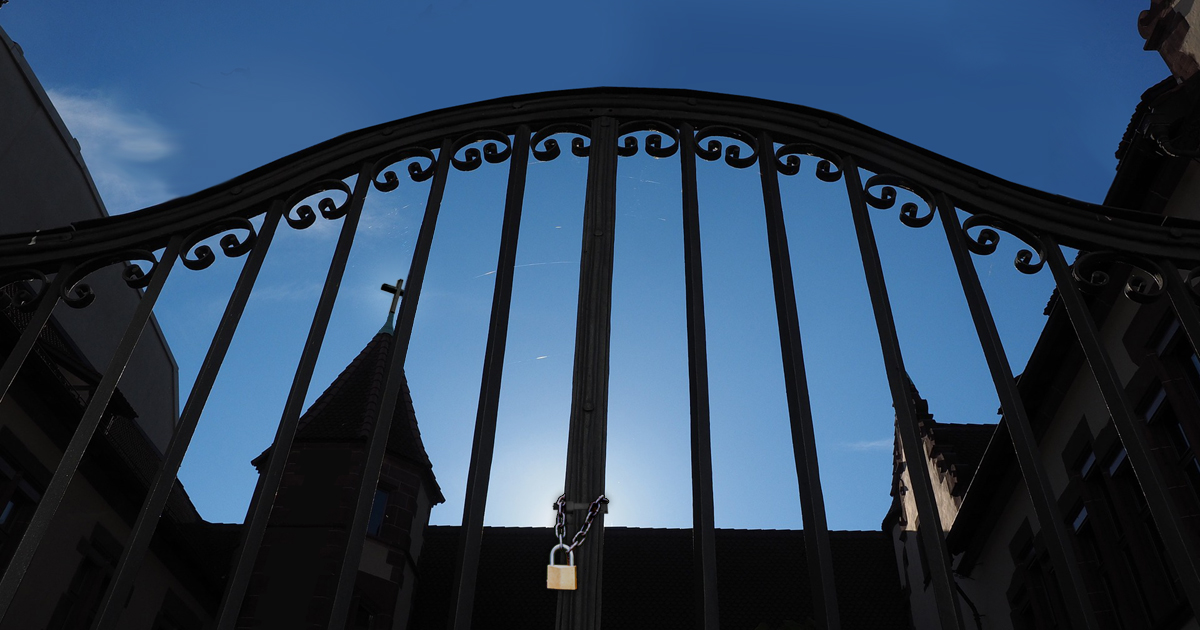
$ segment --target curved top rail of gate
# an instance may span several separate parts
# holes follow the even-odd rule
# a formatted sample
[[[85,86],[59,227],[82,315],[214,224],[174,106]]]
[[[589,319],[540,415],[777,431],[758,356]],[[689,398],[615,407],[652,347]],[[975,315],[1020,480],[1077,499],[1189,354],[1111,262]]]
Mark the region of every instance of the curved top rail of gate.
[[[132,250],[152,250],[165,246],[172,234],[189,233],[234,218],[249,218],[266,212],[272,200],[295,199],[318,181],[343,179],[359,172],[362,164],[376,162],[374,178],[398,166],[395,162],[423,151],[429,158],[445,139],[494,139],[512,132],[520,125],[575,134],[596,116],[612,117],[622,123],[656,121],[666,134],[686,122],[703,133],[705,127],[715,128],[712,136],[727,138],[741,130],[747,139],[764,130],[782,148],[777,153],[781,166],[789,153],[806,153],[818,159],[845,156],[883,177],[866,187],[910,184],[930,195],[926,201],[933,206],[932,192],[947,193],[959,209],[998,221],[1001,225],[1055,236],[1060,244],[1084,250],[1108,249],[1193,263],[1200,257],[1200,222],[1092,204],[1019,185],[962,164],[843,117],[816,109],[753,98],[684,90],[625,88],[595,88],[507,97],[430,112],[348,133],[267,164],[214,187],[129,214],[82,222],[37,234],[0,235],[0,269],[38,269],[50,272],[61,260],[112,256]],[[805,145],[798,151],[785,151],[793,142]],[[886,189],[880,204],[891,205]],[[748,165],[757,157],[753,155],[740,158]],[[384,157],[401,156],[389,163]]]

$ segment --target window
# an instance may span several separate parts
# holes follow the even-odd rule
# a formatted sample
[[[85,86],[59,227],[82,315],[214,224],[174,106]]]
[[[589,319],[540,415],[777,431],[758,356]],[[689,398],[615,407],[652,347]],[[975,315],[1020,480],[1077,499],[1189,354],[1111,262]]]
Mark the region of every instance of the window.
[[[1132,578],[1128,585],[1137,596],[1129,608],[1139,608],[1139,617],[1153,624],[1161,622],[1180,605],[1181,599],[1175,577],[1141,489],[1123,448],[1118,448],[1108,461],[1103,474],[1093,476],[1088,480],[1104,499],[1114,525],[1103,544],[1112,546],[1114,562],[1121,564]]]
[[[81,539],[77,549],[83,555],[66,592],[62,594],[46,630],[86,630],[90,628],[117,561],[121,553],[121,545],[105,528],[97,524],[90,539]]]
[[[391,493],[385,489],[379,488],[376,492],[368,524],[367,533],[374,536],[379,536],[383,525],[386,520],[386,511]]]
[[[365,605],[360,602],[356,609],[352,623],[354,630],[369,630],[374,626],[375,614]]]
[[[1174,451],[1174,458],[1178,463],[1194,495],[1200,498],[1200,463],[1187,430],[1167,400],[1167,393],[1165,387],[1159,386],[1145,411],[1144,419],[1159,430],[1160,434],[1164,435]],[[1197,355],[1191,354],[1193,359]]]
[[[1200,461],[1195,445],[1200,443],[1200,387],[1200,360],[1187,337],[1181,333],[1178,321],[1172,317],[1154,348],[1154,354],[1158,359],[1155,372],[1157,376],[1143,402],[1141,411],[1153,437],[1167,459],[1166,465],[1180,472],[1194,500],[1191,506],[1185,506],[1185,511],[1200,510]]]
[[[1132,616],[1127,605],[1122,602],[1113,583],[1109,567],[1111,563],[1102,549],[1102,545],[1086,505],[1082,505],[1072,512],[1068,512],[1068,518],[1077,543],[1077,559],[1084,574],[1092,599],[1092,605],[1098,619],[1104,619],[1103,627],[1119,630],[1139,626],[1131,624]]]
[[[1107,630],[1132,630],[1150,627],[1152,620],[1160,620],[1166,612],[1152,607],[1171,608],[1179,603],[1171,596],[1161,565],[1162,557],[1145,557],[1158,554],[1147,528],[1153,528],[1127,458],[1111,424],[1093,438],[1088,422],[1084,418],[1063,453],[1063,460],[1070,480],[1063,495],[1065,523],[1073,534],[1077,560],[1089,593],[1091,606],[1101,627]]]
[[[370,596],[356,589],[351,602],[351,613],[346,626],[347,630],[382,630],[392,627],[391,619],[387,614],[382,614],[380,606]]]
[[[1060,616],[1066,607],[1047,553],[1039,538],[1033,534],[1027,520],[1021,526],[1008,547],[1015,566],[1008,592],[1012,621],[1015,628],[1022,630],[1051,630],[1065,627]]]
[[[0,430],[0,572],[6,567],[16,549],[41,497],[41,492],[51,475],[6,427]]]

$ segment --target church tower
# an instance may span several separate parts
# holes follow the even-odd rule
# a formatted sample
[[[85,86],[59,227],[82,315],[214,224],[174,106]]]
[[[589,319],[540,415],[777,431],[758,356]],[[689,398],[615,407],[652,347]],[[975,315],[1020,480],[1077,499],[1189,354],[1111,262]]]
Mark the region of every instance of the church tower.
[[[387,377],[387,354],[393,339],[389,326],[384,326],[301,417],[239,619],[238,628],[326,628],[331,613],[337,577],[348,542],[348,535],[372,432]],[[408,386],[404,378],[398,400],[354,590],[348,630],[405,629],[416,579],[415,572],[431,507],[444,501],[421,439]],[[261,474],[267,465],[269,449],[252,462]]]

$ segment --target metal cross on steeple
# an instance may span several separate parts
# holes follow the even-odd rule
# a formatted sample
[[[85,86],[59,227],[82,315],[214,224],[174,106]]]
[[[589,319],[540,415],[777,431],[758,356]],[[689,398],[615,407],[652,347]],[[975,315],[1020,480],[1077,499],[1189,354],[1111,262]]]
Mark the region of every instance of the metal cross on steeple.
[[[386,324],[378,331],[392,334],[394,330],[394,317],[396,312],[399,299],[403,294],[402,284],[404,280],[398,279],[395,285],[385,283],[381,285],[381,290],[394,294],[392,300]]]

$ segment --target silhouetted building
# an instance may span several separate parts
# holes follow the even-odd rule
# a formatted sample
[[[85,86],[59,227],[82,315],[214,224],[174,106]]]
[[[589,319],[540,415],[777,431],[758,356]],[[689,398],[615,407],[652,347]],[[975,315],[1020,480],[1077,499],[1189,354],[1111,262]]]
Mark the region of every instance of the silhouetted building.
[[[1057,292],[1046,307],[1047,323],[1017,384],[1060,510],[1065,520],[1093,608],[1104,628],[1198,628],[1116,429]],[[964,610],[980,615],[986,627],[1041,628],[1064,627],[1063,598],[1009,437],[1007,415],[996,425],[938,424],[914,387],[929,468]],[[1112,279],[1087,299],[1153,450],[1188,535],[1200,540],[1200,363],[1166,297],[1144,305],[1122,296],[1131,268],[1113,264],[1103,269]],[[1200,146],[1200,80],[1194,75],[1184,82],[1171,77],[1144,93],[1118,149],[1119,168],[1105,205],[1171,216],[1200,217],[1200,170],[1192,157],[1171,155],[1162,148],[1161,134],[1169,130],[1178,146]],[[936,616],[925,552],[916,534],[919,524],[906,460],[896,443],[892,489],[893,504],[882,526],[893,535],[903,587],[910,595],[916,627],[934,627]]]

